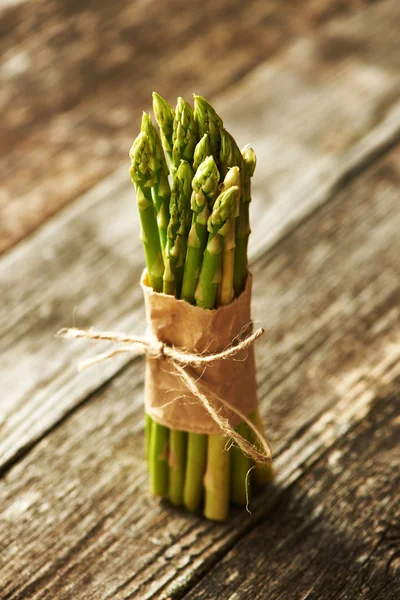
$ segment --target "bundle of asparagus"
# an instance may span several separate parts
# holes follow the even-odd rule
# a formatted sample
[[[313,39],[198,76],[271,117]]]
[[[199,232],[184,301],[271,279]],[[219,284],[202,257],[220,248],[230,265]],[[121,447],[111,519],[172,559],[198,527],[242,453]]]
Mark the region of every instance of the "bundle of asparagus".
[[[251,198],[251,181],[256,165],[255,153],[249,145],[241,151],[212,106],[201,96],[194,95],[194,109],[180,97],[175,110],[160,96],[153,93],[153,110],[161,133],[156,130],[149,115],[143,114],[141,130],[130,151],[131,165],[130,175],[135,187],[149,284],[155,291],[174,296],[204,309],[214,309],[228,304],[244,290],[248,273],[247,245],[250,232],[249,209]],[[224,435],[191,433],[166,428],[146,414],[146,442],[151,494],[170,499],[171,504],[196,512],[204,504],[204,514],[208,519],[221,520],[227,519],[230,503],[245,505],[248,497],[247,481],[264,482],[272,478],[272,468],[269,464],[255,466],[248,477],[253,462],[239,448],[231,446]],[[259,442],[247,423],[241,422],[236,429],[242,437],[257,446]],[[257,409],[249,417],[258,430],[262,430],[261,418]]]

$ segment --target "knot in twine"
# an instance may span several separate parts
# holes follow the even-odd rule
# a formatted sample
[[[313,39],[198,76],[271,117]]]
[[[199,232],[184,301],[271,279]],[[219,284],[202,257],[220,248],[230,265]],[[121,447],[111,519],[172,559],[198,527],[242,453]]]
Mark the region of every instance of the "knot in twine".
[[[253,424],[251,420],[238,409],[225,400],[213,393],[211,389],[207,389],[207,396],[200,390],[196,382],[199,378],[190,374],[188,368],[205,366],[217,360],[231,359],[242,350],[248,348],[260,337],[264,334],[264,329],[260,328],[239,342],[234,339],[227,348],[222,351],[207,355],[187,352],[166,344],[153,336],[144,337],[112,332],[101,332],[93,330],[82,330],[75,328],[62,328],[57,332],[56,337],[66,339],[86,339],[94,341],[109,341],[123,345],[100,354],[91,359],[85,360],[78,365],[79,370],[83,370],[93,365],[122,353],[129,353],[135,356],[145,355],[151,358],[165,358],[190,391],[199,401],[225,435],[229,438],[249,457],[257,463],[265,463],[270,464],[272,460],[272,453],[268,442],[263,433]],[[257,446],[251,444],[231,426],[228,419],[220,415],[217,408],[218,404],[231,411],[241,418],[251,429],[256,436]],[[212,396],[216,402],[211,401]]]

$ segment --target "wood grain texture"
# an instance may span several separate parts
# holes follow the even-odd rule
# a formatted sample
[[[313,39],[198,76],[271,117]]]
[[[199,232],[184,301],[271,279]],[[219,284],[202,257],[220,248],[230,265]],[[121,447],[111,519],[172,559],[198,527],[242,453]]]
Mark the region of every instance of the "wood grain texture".
[[[0,72],[0,105],[2,117],[0,132],[0,176],[2,184],[0,192],[0,252],[5,250],[66,204],[79,196],[126,161],[128,150],[138,127],[141,110],[149,107],[152,88],[172,99],[178,95],[190,95],[194,91],[210,96],[227,89],[260,63],[286,47],[293,38],[309,34],[334,16],[351,14],[370,2],[359,0],[309,0],[301,3],[301,10],[289,10],[278,0],[227,1],[197,0],[189,3],[179,0],[170,2],[114,0],[111,6],[107,0],[79,2],[67,0],[38,0],[34,3],[24,1],[2,2],[0,8],[0,50],[2,57]]]
[[[143,328],[142,302],[137,284],[143,263],[131,185],[124,169],[106,180],[78,202],[42,228],[37,234],[3,257],[1,264],[2,303],[0,307],[1,347],[4,358],[1,363],[2,397],[0,425],[0,466],[5,469],[92,392],[117,372],[123,362],[113,361],[84,374],[75,372],[78,359],[88,353],[86,345],[66,344],[52,338],[58,328],[72,324],[75,306],[77,326],[137,331]],[[337,25],[329,25],[316,39],[299,41],[273,61],[262,66],[217,105],[227,124],[242,144],[252,139],[260,158],[252,209],[253,230],[250,253],[254,260],[317,207],[329,200],[346,179],[361,170],[398,137],[400,106],[395,93],[399,88],[399,76],[395,68],[398,4],[390,0],[343,22],[342,37],[350,45],[371,43],[367,62],[351,52],[337,64],[320,51],[336,36]],[[310,120],[310,106],[317,107]],[[242,110],[245,99],[248,113]],[[370,80],[367,76],[372,70],[374,77]],[[269,186],[272,198],[266,197]]]
[[[143,451],[142,404],[143,361],[134,361],[49,434],[4,477],[0,485],[1,525],[0,531],[1,565],[0,579],[4,584],[4,599],[72,598],[80,600],[180,598],[243,536],[261,523],[269,523],[272,532],[289,526],[279,520],[278,502],[282,504],[282,516],[288,515],[292,496],[300,502],[309,488],[316,491],[330,487],[324,461],[312,468],[330,447],[337,453],[337,441],[359,426],[363,432],[372,423],[390,429],[396,412],[388,409],[388,388],[398,402],[400,374],[399,277],[398,257],[400,252],[398,187],[400,180],[400,147],[396,148],[255,263],[254,313],[265,324],[268,335],[257,344],[262,409],[277,455],[277,483],[253,498],[251,518],[242,510],[234,511],[229,524],[214,524],[148,499]],[[378,428],[365,452],[367,460],[376,450],[385,477],[395,452]],[[294,550],[287,544],[287,554],[280,548],[274,568],[287,564]],[[377,489],[389,494],[391,487],[379,483],[377,466],[370,468]],[[348,456],[345,450],[338,463],[342,466],[358,444],[349,437]],[[376,539],[373,535],[356,546],[359,553]],[[344,485],[351,474],[342,469],[339,484]],[[304,481],[297,495],[290,491],[294,482]],[[382,513],[389,519],[394,515],[389,506]],[[350,519],[348,506],[343,507],[343,519]],[[375,513],[362,516],[368,524]],[[323,516],[317,512],[313,515],[319,524]],[[305,570],[297,572],[307,582]],[[388,455],[378,455],[382,446]],[[317,478],[320,488],[311,484]],[[313,497],[320,504],[323,498]]]
[[[231,549],[225,558],[185,596],[185,600],[238,600],[250,598],[254,600],[276,599],[339,600],[361,598],[365,600],[397,600],[400,587],[400,507],[397,500],[400,483],[400,460],[397,443],[400,437],[400,379],[394,389],[376,403],[369,414],[302,477],[293,487],[282,494],[279,505],[266,515],[253,531]]]

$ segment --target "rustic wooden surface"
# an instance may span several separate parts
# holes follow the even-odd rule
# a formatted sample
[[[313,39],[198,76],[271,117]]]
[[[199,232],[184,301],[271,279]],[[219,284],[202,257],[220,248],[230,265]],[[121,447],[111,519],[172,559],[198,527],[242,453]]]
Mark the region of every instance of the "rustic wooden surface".
[[[215,67],[228,78],[212,83],[202,68],[189,76],[181,67],[179,52],[185,44],[203,57],[207,38],[192,33],[203,18],[190,10],[163,42],[179,77],[162,74],[166,93],[199,85],[215,96],[215,103],[241,144],[252,140],[260,160],[254,187],[251,257],[255,283],[253,314],[268,330],[256,347],[261,408],[276,455],[277,482],[252,499],[251,516],[237,509],[228,524],[216,525],[154,501],[147,496],[142,419],[143,360],[124,359],[76,374],[76,362],[92,352],[85,343],[65,344],[51,337],[59,327],[70,324],[141,331],[143,316],[137,282],[143,265],[130,183],[124,165],[0,259],[1,286],[0,327],[2,332],[0,446],[0,597],[8,600],[49,598],[100,599],[154,598],[289,599],[397,599],[400,583],[399,490],[400,358],[400,204],[400,89],[398,41],[400,11],[396,0],[375,3],[309,2],[293,17],[286,16],[278,3],[255,2],[250,14],[236,2],[231,17],[257,33],[238,54],[244,61],[238,72],[228,59]],[[120,149],[91,171],[88,148],[97,139],[102,117],[94,120],[79,154],[79,134],[66,151],[57,133],[49,136],[48,123],[64,113],[66,134],[83,114],[99,114],[119,104],[129,117],[102,132],[109,144],[130,143],[132,119],[147,100],[137,92],[132,110],[127,100],[135,87],[148,93],[152,82],[142,74],[116,98],[112,93],[114,70],[92,53],[97,65],[106,64],[104,78],[94,68],[96,84],[71,92],[71,104],[64,109],[62,96],[51,99],[43,115],[31,98],[29,121],[5,123],[15,169],[4,166],[13,201],[0,205],[7,247],[45,219],[49,212],[34,215],[36,198],[46,198],[48,184],[55,193],[53,212],[121,163]],[[32,76],[32,90],[52,90],[50,47],[69,56],[70,29],[62,30],[63,18],[72,18],[71,3],[40,1],[37,15],[24,1],[8,3],[0,14],[2,30],[14,24],[11,48],[25,52],[44,67]],[[115,16],[101,3],[96,27],[109,22],[123,38],[121,21],[141,32],[162,20],[153,3],[119,4]],[[40,165],[47,157],[29,159],[39,138],[48,139],[48,156],[69,156],[77,178],[68,189],[59,189]],[[281,35],[273,48],[257,46],[256,39],[272,22]],[[28,221],[15,220],[23,198],[16,185],[29,186]],[[25,76],[22,70],[11,79],[16,98]],[[223,31],[216,20],[208,34],[215,44]],[[54,26],[37,28],[37,19],[48,19]],[[126,79],[125,61],[114,77]],[[49,41],[42,56],[39,51],[43,34]],[[6,209],[13,217],[14,234],[7,224]],[[143,38],[143,52],[159,52],[160,47],[147,47]],[[214,19],[224,11],[213,4]],[[25,160],[32,166],[32,172],[20,166]]]

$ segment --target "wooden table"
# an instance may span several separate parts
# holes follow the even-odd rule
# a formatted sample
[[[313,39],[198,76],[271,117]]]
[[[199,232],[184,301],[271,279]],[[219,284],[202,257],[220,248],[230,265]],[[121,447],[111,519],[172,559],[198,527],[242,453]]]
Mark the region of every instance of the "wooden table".
[[[400,75],[400,7],[397,0],[357,2],[307,0],[292,8],[278,1],[129,2],[19,1],[6,1],[0,8],[0,45],[4,58],[0,72],[2,112],[0,222],[1,341],[0,468],[0,597],[5,600],[51,599],[98,600],[114,599],[385,600],[400,598],[400,324]],[[256,347],[261,408],[276,457],[276,482],[252,499],[251,515],[237,508],[227,524],[214,524],[149,498],[143,451],[143,359],[121,358],[78,374],[76,363],[100,350],[85,343],[67,343],[53,338],[59,327],[71,325],[143,333],[143,306],[138,281],[143,264],[133,192],[128,176],[127,150],[138,129],[141,109],[149,106],[152,87],[170,99],[196,91],[210,98],[241,145],[251,141],[259,155],[252,208],[251,266],[254,276],[253,316],[268,331]]]

